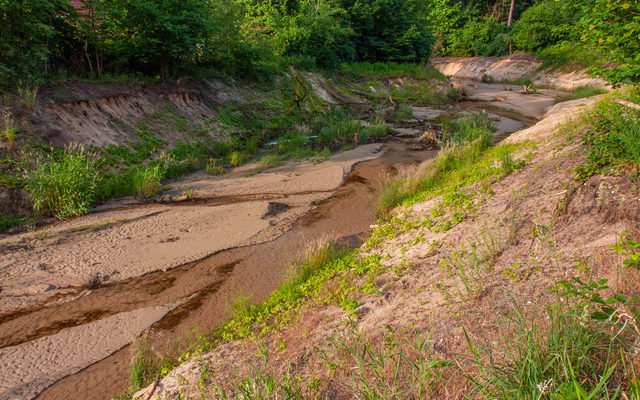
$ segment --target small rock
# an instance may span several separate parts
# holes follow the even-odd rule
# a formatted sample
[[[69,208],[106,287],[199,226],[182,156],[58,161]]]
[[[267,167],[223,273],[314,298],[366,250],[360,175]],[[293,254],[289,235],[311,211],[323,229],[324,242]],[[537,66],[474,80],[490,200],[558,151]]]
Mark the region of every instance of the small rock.
[[[357,315],[359,319],[371,311],[371,310],[369,307],[365,306],[360,306],[355,310],[355,314]]]

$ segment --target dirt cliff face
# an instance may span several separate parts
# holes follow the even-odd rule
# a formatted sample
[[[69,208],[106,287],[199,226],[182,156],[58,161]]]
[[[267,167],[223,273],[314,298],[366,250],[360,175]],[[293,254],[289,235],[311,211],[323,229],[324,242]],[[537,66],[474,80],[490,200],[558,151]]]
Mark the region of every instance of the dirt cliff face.
[[[112,145],[125,145],[138,139],[136,133],[143,125],[158,132],[170,145],[187,138],[189,132],[185,127],[197,125],[209,128],[207,134],[214,135],[216,126],[209,121],[217,115],[216,109],[231,97],[225,94],[231,92],[231,88],[221,83],[207,84],[184,80],[170,83],[149,85],[139,84],[70,82],[46,86],[40,89],[34,110],[31,130],[46,143],[58,145],[74,142],[101,147]],[[233,98],[240,100],[244,91],[238,87]]]
[[[465,58],[461,57],[445,58],[437,58],[432,60],[434,67],[447,76],[453,78],[480,81],[516,81],[529,79],[536,87],[560,88],[572,90],[578,87],[588,85],[600,87],[608,87],[607,82],[601,79],[594,79],[582,71],[562,71],[540,70],[543,62],[533,56],[515,54],[510,56],[496,57],[479,57]]]

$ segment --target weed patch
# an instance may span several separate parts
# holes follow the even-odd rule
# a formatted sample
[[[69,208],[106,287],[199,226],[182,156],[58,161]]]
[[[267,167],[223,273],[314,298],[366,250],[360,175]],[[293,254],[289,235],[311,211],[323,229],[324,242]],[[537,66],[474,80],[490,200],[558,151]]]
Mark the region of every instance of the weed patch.
[[[83,215],[89,212],[90,208],[96,197],[97,190],[98,174],[90,155],[86,154],[83,145],[70,145],[58,156],[51,154],[38,160],[34,166],[28,171],[24,170],[25,189],[33,203],[34,211],[41,216],[53,215],[61,219]]]
[[[640,111],[629,108],[616,103],[612,96],[597,104],[593,110],[587,113],[586,122],[591,126],[585,133],[583,142],[590,147],[587,151],[587,164],[575,168],[576,180],[583,181],[594,174],[611,174],[615,175],[630,168],[637,169],[640,164]],[[631,101],[640,102],[640,88],[631,89],[624,97]]]

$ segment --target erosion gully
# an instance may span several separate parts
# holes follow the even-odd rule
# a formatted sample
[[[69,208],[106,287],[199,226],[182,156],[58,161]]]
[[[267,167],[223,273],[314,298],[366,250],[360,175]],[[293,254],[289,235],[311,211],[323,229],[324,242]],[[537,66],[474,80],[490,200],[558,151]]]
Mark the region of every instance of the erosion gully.
[[[374,202],[377,189],[383,179],[396,174],[398,170],[434,157],[435,151],[410,151],[406,141],[391,140],[385,143],[382,157],[357,164],[334,194],[296,222],[290,230],[273,241],[225,250],[166,272],[161,271],[95,288],[89,294],[70,302],[23,311],[0,320],[0,348],[17,344],[54,334],[65,328],[76,326],[127,311],[182,301],[181,305],[151,327],[145,338],[154,349],[165,349],[169,354],[182,344],[179,340],[183,340],[195,331],[209,332],[224,320],[233,301],[240,294],[248,295],[252,301],[261,301],[286,278],[288,271],[283,267],[296,261],[310,244],[331,240],[342,246],[359,246],[369,233],[370,226],[376,219]],[[127,345],[112,355],[76,373],[60,380],[41,393],[37,399],[107,399],[128,389],[132,345]],[[516,119],[528,126],[536,121],[510,112],[509,118]],[[274,203],[273,212],[287,206],[281,203]],[[460,109],[480,108],[482,104],[475,103],[472,107],[466,105]],[[250,195],[248,199],[234,198],[233,202],[253,200]]]

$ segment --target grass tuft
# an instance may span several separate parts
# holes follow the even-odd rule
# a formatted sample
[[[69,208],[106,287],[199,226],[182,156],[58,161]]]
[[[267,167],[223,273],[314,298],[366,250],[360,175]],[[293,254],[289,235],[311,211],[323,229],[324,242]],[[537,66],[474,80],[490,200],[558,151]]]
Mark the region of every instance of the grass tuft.
[[[161,185],[161,181],[163,177],[164,171],[159,164],[151,165],[142,166],[135,168],[132,177],[132,183],[136,195],[142,198],[150,198],[156,195]]]
[[[41,216],[48,216],[53,215],[60,219],[64,219],[87,214],[96,197],[98,176],[96,168],[82,145],[70,145],[57,157],[52,154],[40,159],[29,171],[24,171],[25,189],[33,203],[34,212]]]

